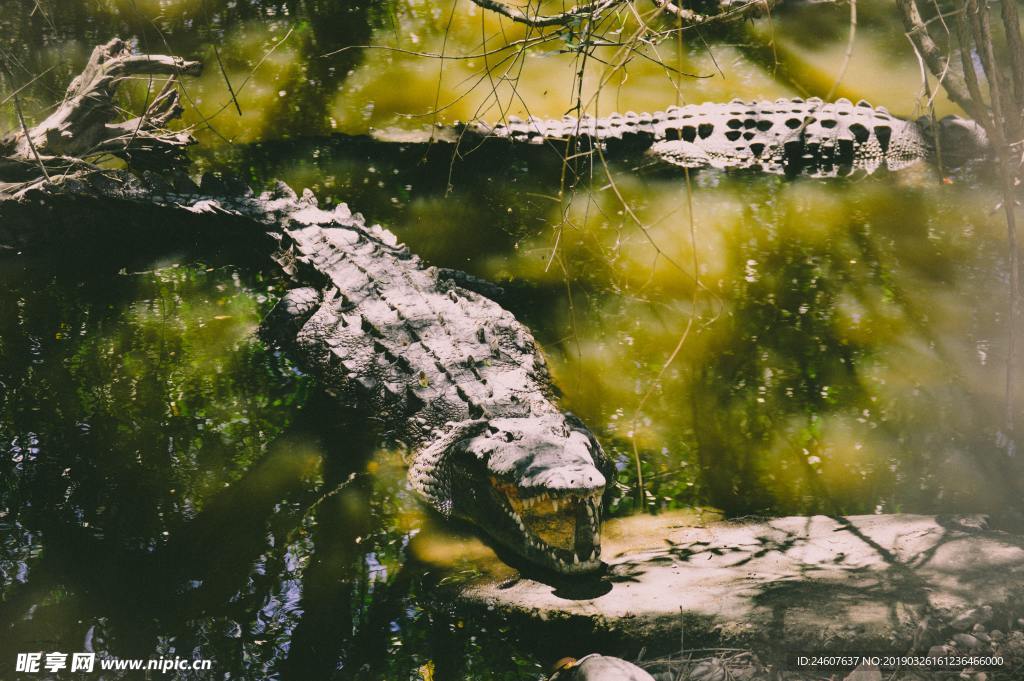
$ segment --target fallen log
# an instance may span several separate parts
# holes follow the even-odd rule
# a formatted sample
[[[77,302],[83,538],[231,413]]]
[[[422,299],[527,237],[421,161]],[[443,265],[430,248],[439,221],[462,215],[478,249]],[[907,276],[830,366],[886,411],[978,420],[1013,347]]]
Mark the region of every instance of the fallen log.
[[[0,141],[0,179],[14,180],[29,179],[90,167],[93,161],[110,156],[120,158],[135,168],[166,168],[180,163],[184,149],[195,141],[187,131],[170,131],[166,125],[183,113],[176,86],[179,75],[197,75],[201,70],[201,63],[167,55],[134,54],[129,42],[117,38],[96,47],[82,73],[71,82],[63,100],[54,112],[32,128],[22,121],[20,129]],[[119,85],[127,78],[167,76],[165,83],[140,116],[119,122],[114,100]]]

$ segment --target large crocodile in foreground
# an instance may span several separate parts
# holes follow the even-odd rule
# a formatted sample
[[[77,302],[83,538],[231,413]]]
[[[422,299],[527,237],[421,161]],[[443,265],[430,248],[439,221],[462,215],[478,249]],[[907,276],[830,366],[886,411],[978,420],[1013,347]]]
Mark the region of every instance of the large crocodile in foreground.
[[[830,103],[817,98],[765,101],[714,103],[670,107],[652,114],[630,112],[597,118],[521,119],[512,117],[504,124],[469,123],[420,132],[377,131],[374,136],[381,140],[418,141],[428,139],[472,145],[488,139],[502,139],[512,143],[553,144],[564,150],[567,145],[608,150],[609,155],[642,152],[657,161],[688,168],[748,169],[779,174],[830,177],[873,172],[880,169],[899,170],[920,162],[941,159],[945,165],[957,166],[986,157],[989,147],[984,130],[973,121],[949,115],[934,125],[927,116],[911,121],[892,116],[884,107],[873,107],[863,100],[855,104],[844,98]]]

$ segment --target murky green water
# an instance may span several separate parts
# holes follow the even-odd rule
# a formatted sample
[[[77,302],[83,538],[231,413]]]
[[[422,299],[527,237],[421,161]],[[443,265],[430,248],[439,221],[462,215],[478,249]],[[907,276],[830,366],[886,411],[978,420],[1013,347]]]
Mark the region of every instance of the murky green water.
[[[551,361],[565,404],[592,425],[621,463],[620,482],[633,488],[641,460],[647,510],[701,504],[743,513],[1004,511],[1020,501],[1021,464],[1006,426],[1007,280],[1005,232],[995,192],[982,180],[957,177],[948,182],[923,167],[897,176],[829,182],[701,173],[691,177],[613,163],[569,187],[557,156],[545,149],[453,159],[444,146],[387,148],[328,135],[506,114],[562,115],[580,94],[591,112],[655,109],[676,102],[828,93],[846,47],[846,8],[801,7],[732,31],[655,48],[678,70],[710,77],[679,79],[645,58],[605,47],[586,67],[581,91],[568,87],[579,67],[569,42],[543,43],[522,59],[491,49],[529,36],[463,3],[393,2],[367,9],[334,2],[13,1],[0,3],[0,42],[18,85],[43,72],[20,96],[27,114],[38,117],[85,61],[91,46],[116,34],[137,36],[141,48],[215,61],[215,43],[243,113],[239,117],[216,67],[188,84],[187,123],[198,125],[197,167],[235,170],[259,183],[278,177],[381,220],[432,264],[459,267],[504,284],[506,305],[534,329]],[[429,598],[436,575],[410,558],[408,543],[426,521],[405,491],[394,455],[382,452],[253,332],[285,284],[274,272],[219,256],[208,263],[169,254],[122,271],[115,244],[108,262],[75,264],[73,252],[47,259],[4,256],[0,275],[0,670],[23,649],[90,650],[121,657],[194,656],[214,658],[215,678],[429,678],[536,678],[550,658],[589,651],[586,639],[530,646],[528,632],[503,630]],[[860,3],[858,40],[839,94],[885,103],[898,114],[920,110],[918,66],[887,3]],[[384,48],[451,55],[490,54],[445,62]],[[141,107],[147,83],[136,83],[124,105]],[[637,496],[627,492],[615,512],[636,511]],[[15,126],[14,111],[4,105],[0,125]]]

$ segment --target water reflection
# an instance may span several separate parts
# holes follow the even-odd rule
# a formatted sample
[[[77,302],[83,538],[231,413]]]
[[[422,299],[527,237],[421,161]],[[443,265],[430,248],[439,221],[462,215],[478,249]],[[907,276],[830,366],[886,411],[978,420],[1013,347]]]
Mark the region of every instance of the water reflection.
[[[638,183],[635,176],[618,179],[646,230],[635,229],[607,190],[579,198],[559,241],[560,259],[581,291],[570,311],[566,297],[557,328],[574,327],[576,337],[561,344],[555,367],[571,406],[622,438],[638,439],[655,505],[703,498],[730,512],[857,512],[965,508],[1000,510],[1020,493],[1005,473],[1020,464],[1000,443],[1006,364],[976,353],[978,345],[1005,354],[1005,266],[1001,226],[988,215],[996,197],[971,186],[943,187],[934,177],[905,175],[850,183],[794,182],[765,178],[719,178],[694,186],[692,226],[677,183]],[[544,279],[543,260],[554,242],[543,232],[509,256],[492,259],[492,268]],[[682,352],[660,380],[655,380],[692,314],[696,320]],[[654,391],[641,414],[635,407],[648,389]],[[694,291],[693,261],[702,287]],[[611,285],[617,296],[601,295]]]

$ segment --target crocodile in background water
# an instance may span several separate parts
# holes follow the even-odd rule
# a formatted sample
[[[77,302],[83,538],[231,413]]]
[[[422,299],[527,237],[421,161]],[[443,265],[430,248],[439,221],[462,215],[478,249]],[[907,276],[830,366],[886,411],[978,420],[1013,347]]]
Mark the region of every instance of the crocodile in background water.
[[[553,144],[562,150],[578,151],[596,147],[613,156],[643,152],[653,161],[688,168],[746,169],[793,176],[833,177],[884,170],[897,171],[920,162],[941,160],[945,166],[956,167],[988,156],[988,143],[984,130],[971,120],[949,115],[934,125],[927,116],[911,121],[892,116],[884,107],[873,107],[863,100],[855,104],[844,98],[830,103],[817,98],[795,99],[768,101],[713,103],[670,107],[654,113],[614,113],[606,117],[548,119],[511,117],[504,124],[468,123],[422,131],[379,130],[373,136],[382,141],[420,142],[432,139],[471,147],[487,139],[537,145]]]

